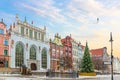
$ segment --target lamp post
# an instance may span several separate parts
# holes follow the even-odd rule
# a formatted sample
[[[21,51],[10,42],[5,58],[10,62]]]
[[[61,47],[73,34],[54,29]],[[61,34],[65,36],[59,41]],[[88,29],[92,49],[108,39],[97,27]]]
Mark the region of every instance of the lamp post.
[[[111,43],[111,80],[113,80],[113,46],[112,41],[113,43],[112,35],[112,31],[110,34],[110,40],[109,40]]]

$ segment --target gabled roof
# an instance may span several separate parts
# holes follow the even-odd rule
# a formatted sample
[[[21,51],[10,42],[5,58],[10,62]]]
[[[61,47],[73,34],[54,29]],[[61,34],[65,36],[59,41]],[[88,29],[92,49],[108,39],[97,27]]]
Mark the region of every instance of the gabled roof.
[[[60,37],[57,35],[59,34],[55,35],[53,42],[55,44],[59,46],[63,46],[61,41],[61,37]]]
[[[73,38],[72,40],[71,36],[67,36],[61,40],[63,45],[68,46],[72,46],[72,42]],[[68,40],[68,41],[67,42],[67,40]]]
[[[100,49],[94,49],[90,50],[91,54],[94,55],[102,56],[103,54],[103,48],[98,48]]]

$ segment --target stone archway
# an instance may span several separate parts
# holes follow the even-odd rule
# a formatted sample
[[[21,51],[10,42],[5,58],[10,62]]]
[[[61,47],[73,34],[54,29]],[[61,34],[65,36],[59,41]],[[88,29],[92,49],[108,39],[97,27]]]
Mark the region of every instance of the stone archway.
[[[31,70],[37,70],[37,66],[36,63],[31,63]]]

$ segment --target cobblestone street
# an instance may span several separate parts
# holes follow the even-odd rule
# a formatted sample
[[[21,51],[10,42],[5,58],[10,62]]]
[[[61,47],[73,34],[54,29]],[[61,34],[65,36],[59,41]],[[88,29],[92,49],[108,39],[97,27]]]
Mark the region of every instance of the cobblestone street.
[[[27,76],[13,75],[9,76],[11,75],[0,75],[0,80],[111,80],[111,76],[109,75],[98,75],[94,77],[88,76],[79,76],[79,78],[57,78],[55,77],[49,78],[37,76],[31,75],[33,76]],[[114,80],[120,80],[120,75],[114,75]]]

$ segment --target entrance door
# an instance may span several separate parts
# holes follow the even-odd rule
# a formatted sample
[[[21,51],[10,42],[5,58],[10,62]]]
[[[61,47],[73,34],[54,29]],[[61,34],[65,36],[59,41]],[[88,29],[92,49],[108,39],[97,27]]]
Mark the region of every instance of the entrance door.
[[[37,70],[37,67],[35,63],[31,63],[31,70]]]
[[[4,61],[0,61],[0,67],[6,67],[4,65]]]

